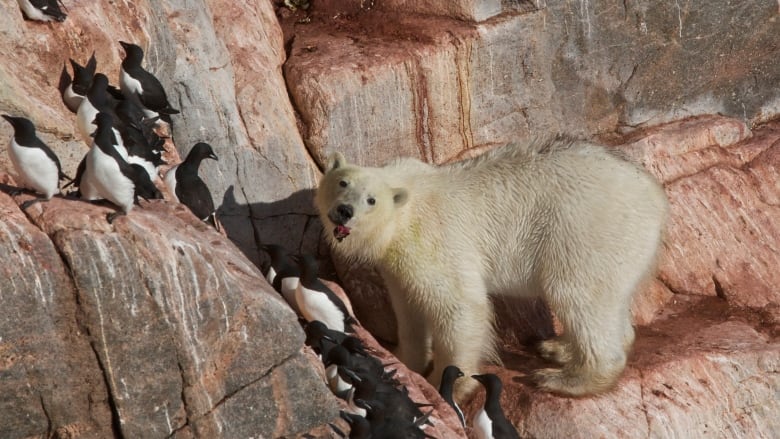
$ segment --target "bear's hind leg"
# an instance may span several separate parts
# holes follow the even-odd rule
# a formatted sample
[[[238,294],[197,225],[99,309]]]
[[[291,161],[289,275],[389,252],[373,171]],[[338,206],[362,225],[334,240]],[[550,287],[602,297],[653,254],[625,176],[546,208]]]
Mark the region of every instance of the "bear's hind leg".
[[[613,306],[604,303],[595,307],[593,302],[587,304],[571,304],[566,308],[558,306],[551,299],[551,307],[563,324],[565,337],[572,342],[568,344],[570,357],[561,369],[543,369],[536,372],[535,377],[540,387],[551,392],[574,396],[600,393],[611,389],[624,369],[627,360],[625,316],[624,307],[617,304]]]

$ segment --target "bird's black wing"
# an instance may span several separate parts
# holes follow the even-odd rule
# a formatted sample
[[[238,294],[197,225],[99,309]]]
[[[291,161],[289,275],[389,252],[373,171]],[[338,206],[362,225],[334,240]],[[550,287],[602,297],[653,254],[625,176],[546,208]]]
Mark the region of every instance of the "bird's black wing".
[[[201,220],[205,220],[215,212],[213,199],[207,186],[199,177],[191,178],[179,178],[183,174],[181,165],[176,171],[177,183],[175,192],[181,203],[185,205]]]
[[[143,93],[139,96],[142,104],[148,108],[159,113],[172,114],[176,114],[180,112],[172,108],[169,102],[165,91],[162,85],[154,75],[142,69],[140,69],[138,73],[142,77],[140,79],[144,88]]]

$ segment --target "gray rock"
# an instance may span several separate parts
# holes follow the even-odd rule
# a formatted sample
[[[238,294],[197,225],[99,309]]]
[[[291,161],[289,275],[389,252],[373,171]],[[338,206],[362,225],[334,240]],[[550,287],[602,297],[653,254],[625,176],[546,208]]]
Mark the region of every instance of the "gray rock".
[[[25,354],[26,368],[9,369],[15,379],[3,380],[10,390],[2,395],[13,419],[28,419],[24,425],[12,425],[11,436],[40,434],[65,428],[74,423],[99,432],[99,428],[127,437],[165,437],[190,431],[198,437],[235,437],[232,433],[273,432],[274,437],[305,431],[337,418],[337,403],[316,371],[322,368],[317,360],[302,354],[303,333],[293,312],[264,280],[262,274],[226,238],[193,217],[184,207],[160,201],[145,203],[109,226],[104,216],[114,209],[60,198],[32,206],[28,211],[32,225],[8,196],[0,195],[4,203],[4,230],[14,231],[0,251],[18,272],[3,282],[3,295],[27,300],[8,300],[20,313],[5,317],[0,328],[4,343]],[[25,315],[36,308],[42,322],[51,321],[51,333],[42,331]],[[263,417],[246,410],[248,405],[262,410]],[[38,275],[53,265],[54,269],[46,277]],[[92,388],[78,382],[94,383]]]

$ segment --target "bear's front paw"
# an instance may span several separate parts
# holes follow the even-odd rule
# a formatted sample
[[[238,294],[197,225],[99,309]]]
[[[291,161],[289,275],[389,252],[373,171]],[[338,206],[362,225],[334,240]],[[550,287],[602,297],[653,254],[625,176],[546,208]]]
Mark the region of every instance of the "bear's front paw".
[[[454,387],[453,396],[456,402],[461,405],[465,405],[465,404],[470,398],[478,388],[480,386],[479,382],[467,375],[461,378],[456,381]]]

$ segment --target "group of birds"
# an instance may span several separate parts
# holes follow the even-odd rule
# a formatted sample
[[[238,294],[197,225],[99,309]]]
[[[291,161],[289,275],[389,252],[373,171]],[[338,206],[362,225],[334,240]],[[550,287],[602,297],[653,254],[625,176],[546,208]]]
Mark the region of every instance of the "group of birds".
[[[167,163],[162,157],[165,141],[156,131],[161,121],[171,124],[170,116],[179,113],[169,102],[166,93],[158,79],[142,67],[144,53],[139,45],[119,41],[125,52],[119,74],[119,87],[111,86],[105,74],[96,72],[97,62],[94,53],[83,67],[71,58],[72,78],[65,65],[60,76],[59,89],[64,104],[76,117],[76,127],[81,137],[90,148],[78,166],[75,177],[71,179],[63,172],[61,164],[55,153],[37,136],[35,126],[29,119],[20,116],[2,115],[15,129],[9,147],[9,153],[21,186],[37,193],[39,197],[23,203],[25,209],[33,203],[50,199],[60,191],[60,182],[70,180],[63,188],[73,185],[76,189],[71,194],[89,201],[108,200],[119,208],[106,216],[110,223],[118,216],[128,214],[141,198],[147,200],[164,198],[154,183],[160,176],[160,168]],[[202,159],[218,159],[210,145],[200,142],[195,144],[183,162],[169,169],[163,180],[174,200],[186,205],[199,218],[218,228],[213,199],[207,186],[198,174]]]
[[[407,391],[395,377],[395,370],[371,354],[360,339],[351,334],[357,322],[338,295],[319,279],[319,266],[316,258],[311,254],[293,255],[280,245],[267,244],[261,246],[270,259],[265,275],[267,280],[297,314],[303,323],[307,344],[318,354],[324,365],[327,384],[335,395],[345,401],[346,409],[340,413],[350,426],[349,435],[340,434],[351,439],[416,438],[432,438],[425,431],[433,410],[429,405],[416,403],[409,398]],[[472,427],[479,439],[519,439],[518,433],[505,416],[499,401],[502,388],[501,380],[494,374],[472,375],[486,388],[486,402],[473,418]],[[465,375],[456,366],[450,365],[444,370],[439,391],[442,397],[457,413],[465,430],[467,420],[453,398],[454,381]]]

